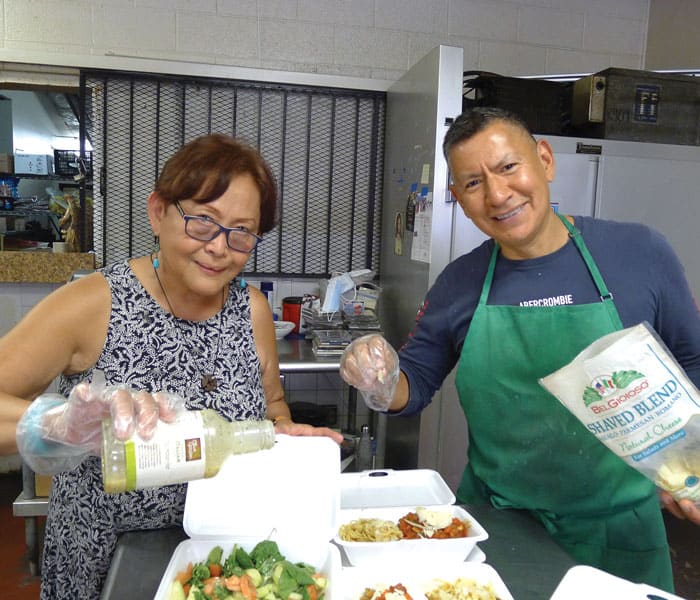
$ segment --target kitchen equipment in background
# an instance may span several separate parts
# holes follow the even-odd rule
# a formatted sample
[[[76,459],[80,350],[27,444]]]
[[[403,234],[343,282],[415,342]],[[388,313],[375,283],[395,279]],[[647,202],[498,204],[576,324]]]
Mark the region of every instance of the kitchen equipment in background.
[[[274,304],[275,300],[274,295],[274,282],[270,281],[262,281],[260,284],[260,289],[265,296],[267,300],[271,310],[273,314],[273,318],[277,318],[277,315],[275,313],[275,308]]]
[[[369,425],[365,424],[361,427],[361,432],[358,444],[357,455],[357,470],[360,471],[368,470],[373,468],[373,460],[372,441],[369,429]]]
[[[54,157],[51,155],[25,154],[14,154],[14,172],[18,174],[30,174],[49,175],[54,173]]]
[[[303,297],[299,296],[290,296],[284,298],[282,302],[282,311],[283,309],[282,317],[284,321],[288,321],[294,323],[293,333],[301,333],[301,312]]]
[[[504,76],[493,73],[481,71],[464,71],[463,76],[464,88],[463,111],[478,106],[497,106],[518,113],[533,131],[557,135],[568,134],[571,123],[571,105],[572,83]],[[537,102],[533,102],[533,98],[537,98]]]
[[[293,421],[312,425],[316,427],[336,427],[338,419],[338,408],[336,404],[315,404],[311,402],[299,401],[289,402],[289,408]]]
[[[572,109],[572,132],[563,131],[558,135],[580,135],[592,138],[688,145],[700,145],[700,80],[693,76],[614,68],[610,68],[577,80],[573,84]],[[535,133],[545,134],[554,132],[532,128]]]
[[[334,329],[314,329],[311,334],[312,350],[316,356],[335,357],[341,357],[345,349],[352,341],[352,336],[348,331],[342,328],[336,328]]]
[[[288,334],[292,332],[295,326],[295,323],[288,321],[274,321],[275,335],[276,339],[280,340],[287,336]]]

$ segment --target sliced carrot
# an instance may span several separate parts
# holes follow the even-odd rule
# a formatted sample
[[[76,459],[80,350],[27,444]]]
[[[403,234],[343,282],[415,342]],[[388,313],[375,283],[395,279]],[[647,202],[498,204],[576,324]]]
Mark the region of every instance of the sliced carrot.
[[[251,577],[247,574],[243,574],[240,579],[241,592],[246,600],[256,600],[257,596],[257,591],[254,583]]]
[[[210,576],[215,577],[219,577],[222,572],[222,568],[221,564],[213,563],[209,565]]]
[[[241,591],[240,577],[236,575],[232,575],[224,580],[224,584],[226,588],[230,591]]]
[[[306,589],[309,596],[309,600],[318,600],[318,589],[315,584],[310,584],[306,586]]]
[[[193,568],[193,563],[189,562],[185,570],[181,571],[177,573],[175,579],[180,582],[184,586],[188,582],[189,582],[192,576]]]

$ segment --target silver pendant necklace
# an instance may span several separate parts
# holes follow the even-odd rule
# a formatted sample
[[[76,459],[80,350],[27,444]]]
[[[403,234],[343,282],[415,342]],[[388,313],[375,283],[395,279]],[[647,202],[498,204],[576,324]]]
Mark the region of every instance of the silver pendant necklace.
[[[217,390],[219,386],[219,382],[213,372],[204,372],[197,366],[197,369],[202,373],[200,379],[200,387],[206,392],[213,392]],[[172,305],[161,281],[156,267],[153,263],[153,252],[151,255],[151,262],[153,266],[155,276],[171,314],[175,319],[175,325],[182,334],[182,330],[177,322],[178,318],[174,311]],[[222,291],[222,307],[219,314],[217,340],[214,358],[211,362],[213,371],[214,367],[214,362],[219,352],[222,324],[222,315],[225,304],[225,287]]]

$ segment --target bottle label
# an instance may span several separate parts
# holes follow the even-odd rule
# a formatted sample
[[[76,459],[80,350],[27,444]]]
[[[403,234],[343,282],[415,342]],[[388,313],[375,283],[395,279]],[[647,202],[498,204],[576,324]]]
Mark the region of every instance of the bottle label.
[[[125,443],[125,455],[127,486],[128,490],[186,482],[204,477],[206,452],[205,429],[200,411],[185,411],[172,423],[159,423],[154,435],[149,441],[143,441],[137,433]]]

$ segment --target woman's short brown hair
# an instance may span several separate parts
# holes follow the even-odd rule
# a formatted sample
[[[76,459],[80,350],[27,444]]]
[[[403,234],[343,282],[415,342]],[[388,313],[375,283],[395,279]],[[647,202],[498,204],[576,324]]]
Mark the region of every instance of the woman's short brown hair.
[[[220,197],[228,188],[232,179],[237,175],[250,174],[259,189],[261,201],[259,234],[268,233],[276,224],[278,195],[276,182],[269,166],[256,149],[242,141],[227,135],[215,133],[195,138],[181,147],[178,151],[167,160],[155,185],[154,191],[166,202],[171,203],[181,200],[192,200],[199,203],[210,202]]]

